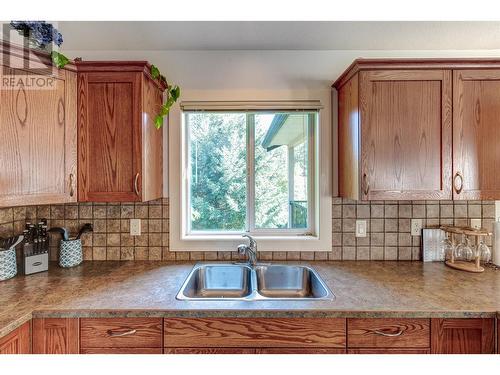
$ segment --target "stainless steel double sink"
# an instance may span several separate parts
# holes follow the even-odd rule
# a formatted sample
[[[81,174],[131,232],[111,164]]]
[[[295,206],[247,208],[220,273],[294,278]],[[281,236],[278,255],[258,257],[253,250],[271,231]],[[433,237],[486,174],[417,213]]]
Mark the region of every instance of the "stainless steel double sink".
[[[178,300],[245,300],[249,301],[260,300],[330,300],[334,299],[334,295],[322,280],[315,270],[310,267],[301,265],[259,264],[252,266],[248,264],[231,264],[220,263],[216,264],[197,264],[190,273],[177,295]]]

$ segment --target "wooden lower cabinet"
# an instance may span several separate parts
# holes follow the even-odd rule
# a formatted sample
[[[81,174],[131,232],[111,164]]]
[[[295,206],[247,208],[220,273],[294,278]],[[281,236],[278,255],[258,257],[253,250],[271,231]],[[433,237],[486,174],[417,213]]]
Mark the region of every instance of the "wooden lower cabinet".
[[[489,319],[432,319],[431,327],[432,331],[431,352],[435,354],[491,354],[495,353],[495,318]]]
[[[79,321],[75,318],[35,318],[33,321],[32,343],[33,354],[79,354]]]
[[[30,354],[31,352],[30,324],[31,322],[27,322],[6,336],[0,339],[0,354]]]
[[[495,318],[475,319],[459,319],[355,318],[351,319],[335,318],[118,318],[36,318],[0,339],[0,354],[100,354],[316,354],[494,354],[496,344],[500,349],[500,340],[495,335],[497,322]]]

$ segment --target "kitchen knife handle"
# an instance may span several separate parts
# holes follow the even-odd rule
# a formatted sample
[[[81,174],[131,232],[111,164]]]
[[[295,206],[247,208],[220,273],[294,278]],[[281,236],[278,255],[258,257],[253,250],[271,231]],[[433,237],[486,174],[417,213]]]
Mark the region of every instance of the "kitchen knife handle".
[[[393,333],[388,333],[383,331],[377,330],[373,330],[372,332],[378,335],[384,336],[387,337],[397,337],[402,335],[404,331],[401,329],[400,328],[397,332]]]
[[[453,179],[453,184],[456,194],[460,194],[462,192],[463,188],[463,177],[461,173],[457,171]],[[458,189],[456,182],[458,177],[460,180],[460,186]]]
[[[134,329],[131,330],[123,332],[115,332],[112,330],[107,330],[107,332],[108,336],[113,337],[122,337],[132,335],[136,333],[137,331]]]
[[[74,175],[71,173],[69,176],[70,194],[69,192],[71,198],[72,197],[74,196]]]
[[[139,178],[139,174],[138,172],[135,176],[134,183],[134,191],[137,196],[139,196],[138,182]]]

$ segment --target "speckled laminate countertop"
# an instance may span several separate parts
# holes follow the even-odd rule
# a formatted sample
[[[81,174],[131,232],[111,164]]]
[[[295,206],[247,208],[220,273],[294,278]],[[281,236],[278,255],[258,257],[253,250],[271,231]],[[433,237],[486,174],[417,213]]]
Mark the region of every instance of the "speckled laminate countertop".
[[[179,301],[174,297],[195,263],[127,262],[95,262],[85,262],[74,269],[60,269],[53,263],[49,272],[27,276],[20,276],[0,283],[0,338],[33,317],[82,317],[145,316],[168,317],[176,316],[211,317],[229,316],[246,317],[401,317],[494,317],[500,309],[500,272],[488,268],[483,274],[474,274],[453,270],[440,263],[400,262],[300,262],[314,267],[336,296],[334,301],[195,301]]]

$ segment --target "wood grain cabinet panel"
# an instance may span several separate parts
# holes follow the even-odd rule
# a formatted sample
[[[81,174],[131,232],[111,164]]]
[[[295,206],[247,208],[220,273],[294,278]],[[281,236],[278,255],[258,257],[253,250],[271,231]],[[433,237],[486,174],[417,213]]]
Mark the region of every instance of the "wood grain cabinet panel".
[[[14,77],[15,80],[33,80],[44,83],[37,86],[18,85],[10,89],[0,89],[0,137],[2,143],[0,153],[0,206],[10,206],[75,202],[77,198],[77,111],[76,72],[64,69],[55,70],[54,75],[46,75],[32,69],[16,69],[0,64],[0,76]],[[6,61],[7,52],[0,47],[0,56]]]
[[[34,354],[79,354],[79,324],[78,319],[70,318],[34,318],[33,321],[32,345]]]
[[[382,71],[360,72],[359,82],[360,96],[361,173],[361,195],[363,199],[373,200],[396,199],[451,199],[451,125],[452,117],[451,108],[452,94],[451,71],[441,70],[429,70],[427,71]]]
[[[435,354],[493,354],[495,351],[495,319],[432,319],[431,326],[432,333],[431,342],[431,352]]]
[[[155,129],[154,120],[160,109],[162,102],[162,91],[159,84],[149,76],[149,65],[145,62],[78,62],[78,128],[79,150],[78,154],[79,170],[79,201],[109,202],[128,201],[147,201],[162,197],[162,154],[162,130]]]
[[[98,348],[163,348],[162,337],[162,318],[82,318],[80,323],[81,331],[81,349]]]
[[[345,319],[328,319],[298,318],[279,319],[271,318],[209,318],[205,319],[191,318],[169,318],[164,320],[164,346],[173,348],[192,347],[206,347],[210,348],[225,347],[241,347],[260,348],[269,347],[273,348],[288,347],[345,348],[346,342]]]
[[[318,348],[260,348],[256,350],[256,354],[346,354],[346,349]]]
[[[134,354],[163,354],[163,348],[82,348],[80,350],[80,354],[125,354],[129,355]]]
[[[430,349],[418,349],[398,348],[394,348],[376,349],[372,348],[368,349],[360,348],[358,349],[348,349],[348,354],[374,354],[378,355],[393,354],[401,354],[405,355],[410,354],[430,354]]]
[[[256,354],[256,349],[250,348],[164,348],[164,354],[211,354],[209,355],[216,354]]]
[[[0,339],[0,354],[31,354],[31,341],[30,326],[30,322],[27,322],[6,336]]]
[[[372,319],[368,318],[366,319],[348,319],[348,327],[347,332],[349,349],[354,348],[430,348],[430,319]]]
[[[453,131],[454,199],[500,199],[500,157],[498,140],[500,139],[500,68],[490,70],[458,70],[453,73],[454,90],[453,95]]]

